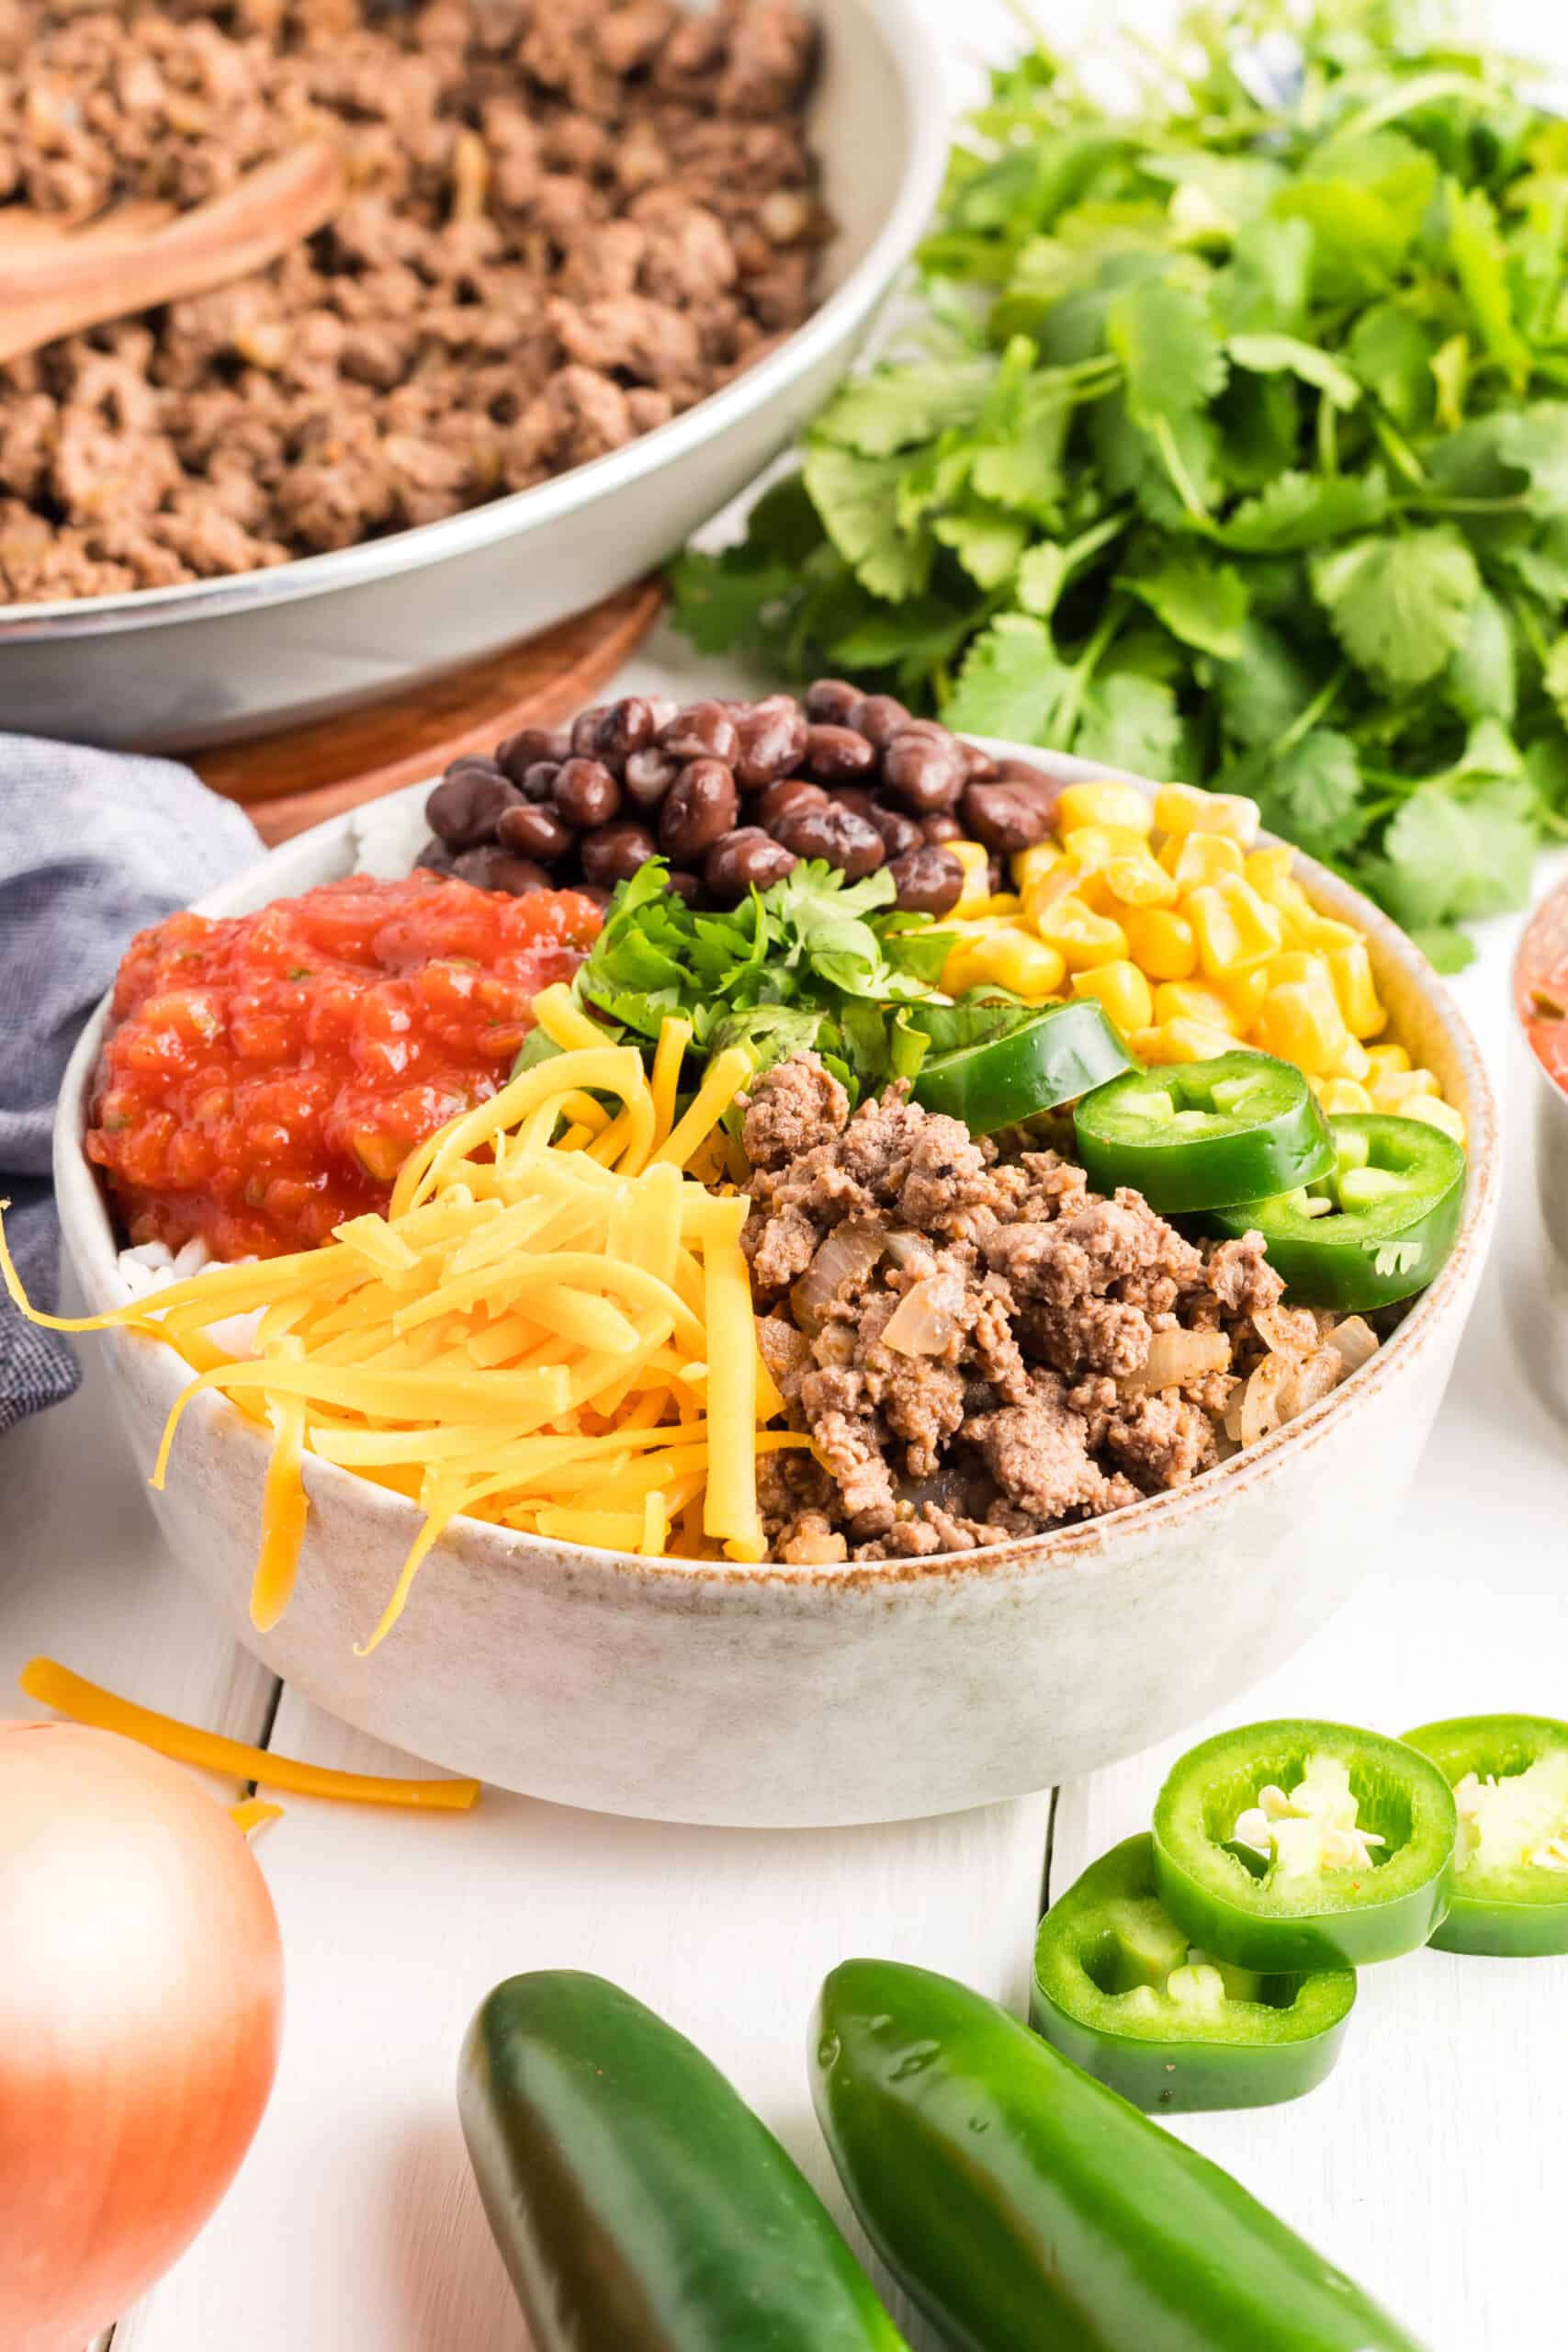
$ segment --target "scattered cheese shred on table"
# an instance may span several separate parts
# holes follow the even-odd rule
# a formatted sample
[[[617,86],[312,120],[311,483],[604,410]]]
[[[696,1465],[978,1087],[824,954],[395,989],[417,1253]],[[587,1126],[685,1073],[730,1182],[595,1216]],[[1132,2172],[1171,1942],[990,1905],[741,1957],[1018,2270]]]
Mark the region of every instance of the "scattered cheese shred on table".
[[[140,1706],[81,1677],[52,1659],[39,1657],[25,1666],[17,1680],[25,1694],[79,1723],[120,1735],[176,1760],[303,1795],[419,1809],[468,1810],[478,1800],[480,1783],[471,1779],[409,1780],[353,1773],[288,1758]],[[241,1826],[256,1826],[263,1816],[282,1811],[259,1800],[244,1801],[262,1809]]]
[[[173,1406],[152,1477],[161,1488],[182,1416],[198,1395],[216,1390],[272,1432],[251,1617],[261,1631],[276,1624],[293,1588],[309,1508],[305,1466],[312,1453],[411,1498],[425,1516],[366,1653],[396,1623],[422,1562],[454,1518],[473,1515],[551,1539],[634,1552],[758,1562],[765,1551],[755,1484],[758,1453],[808,1443],[803,1434],[767,1427],[783,1404],[759,1357],[749,1270],[740,1244],[748,1198],[696,1181],[689,1163],[711,1158],[718,1124],[753,1071],[744,1050],[715,1055],[679,1115],[676,1087],[691,1029],[671,1020],[659,1042],[651,1084],[637,1049],[606,1043],[560,988],[536,1001],[540,1027],[559,1050],[417,1146],[396,1178],[388,1215],[354,1217],[317,1250],[204,1272],[108,1314],[51,1328],[129,1327],[172,1342],[196,1374]],[[253,1358],[236,1360],[203,1335],[225,1318],[260,1311]],[[28,1310],[0,1233],[0,1265],[13,1299]]]
[[[283,1807],[253,1796],[231,1804],[228,1809],[236,1826],[246,1838],[283,1817]]]

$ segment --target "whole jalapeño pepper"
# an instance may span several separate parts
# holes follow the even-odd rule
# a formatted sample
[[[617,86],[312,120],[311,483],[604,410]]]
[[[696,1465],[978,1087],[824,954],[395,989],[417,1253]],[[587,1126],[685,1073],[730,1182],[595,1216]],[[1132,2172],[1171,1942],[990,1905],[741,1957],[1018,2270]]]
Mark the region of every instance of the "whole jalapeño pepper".
[[[1348,1967],[1292,1975],[1257,1973],[1215,1961],[1192,1944],[1157,1898],[1151,1838],[1132,1837],[1091,1865],[1045,1914],[1036,1940],[1031,2014],[1035,2030],[1090,2074],[1146,2111],[1174,2112],[1273,2104],[1301,2096],[1323,2081],[1337,2061],[1355,1998],[1356,1976]]]
[[[514,1976],[494,1988],[473,2018],[459,2066],[460,2122],[487,2214],[538,2352],[907,2352],[907,2347],[830,2217],[789,2155],[715,2066],[688,2041],[628,1994],[592,1974],[558,1970]]]
[[[812,2031],[812,2086],[819,2121],[849,2198],[883,2260],[954,2352],[1419,2352],[1411,2336],[1226,2174],[1161,2129],[991,2001],[948,1978],[897,1962],[861,1959],[843,1962],[825,1982]]]

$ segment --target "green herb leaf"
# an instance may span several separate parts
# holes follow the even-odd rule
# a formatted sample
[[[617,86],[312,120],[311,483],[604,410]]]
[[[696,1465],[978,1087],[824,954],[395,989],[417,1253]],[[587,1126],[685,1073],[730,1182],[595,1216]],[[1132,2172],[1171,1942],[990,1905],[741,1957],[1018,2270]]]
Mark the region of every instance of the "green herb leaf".
[[[1419,685],[1438,675],[1465,637],[1471,606],[1480,592],[1480,575],[1471,549],[1455,533],[1429,529],[1398,537],[1369,537],[1316,557],[1311,567],[1312,586],[1346,652],[1364,670],[1397,687]]]

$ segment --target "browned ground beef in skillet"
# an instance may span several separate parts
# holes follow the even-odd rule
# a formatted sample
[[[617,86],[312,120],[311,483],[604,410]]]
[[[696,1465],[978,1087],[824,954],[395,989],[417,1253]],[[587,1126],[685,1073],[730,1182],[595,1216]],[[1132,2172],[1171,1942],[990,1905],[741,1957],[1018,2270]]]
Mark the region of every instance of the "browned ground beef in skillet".
[[[795,0],[723,0],[712,17],[692,17],[668,0],[230,0],[230,6],[76,6],[0,0],[0,196],[78,218],[128,194],[192,204],[229,187],[246,167],[324,128],[346,148],[354,192],[335,223],[265,272],[207,296],[58,343],[0,369],[0,601],[34,601],[152,588],[280,563],[450,514],[614,450],[705,397],[807,316],[825,225],[802,123],[815,37]]]

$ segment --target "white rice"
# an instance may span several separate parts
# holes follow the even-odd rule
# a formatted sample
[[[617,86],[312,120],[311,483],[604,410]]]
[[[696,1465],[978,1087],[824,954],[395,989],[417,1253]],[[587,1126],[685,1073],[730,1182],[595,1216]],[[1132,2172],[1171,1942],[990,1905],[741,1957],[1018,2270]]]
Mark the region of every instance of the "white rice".
[[[197,1238],[186,1243],[176,1254],[159,1241],[123,1250],[118,1253],[118,1269],[130,1297],[149,1297],[172,1284],[195,1277],[215,1263],[205,1243]],[[262,1309],[252,1313],[232,1317],[208,1327],[205,1334],[215,1345],[235,1358],[247,1358],[254,1354],[254,1336]]]

